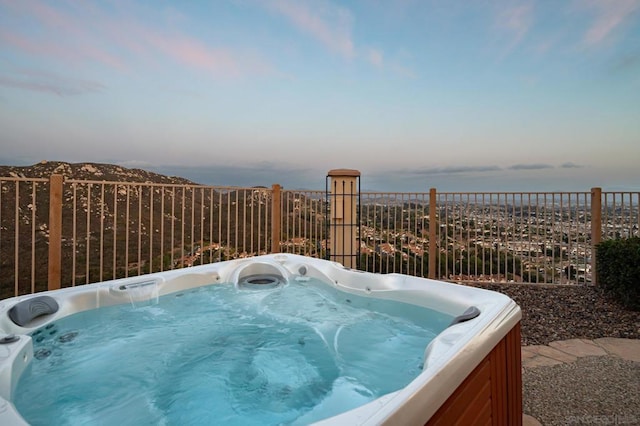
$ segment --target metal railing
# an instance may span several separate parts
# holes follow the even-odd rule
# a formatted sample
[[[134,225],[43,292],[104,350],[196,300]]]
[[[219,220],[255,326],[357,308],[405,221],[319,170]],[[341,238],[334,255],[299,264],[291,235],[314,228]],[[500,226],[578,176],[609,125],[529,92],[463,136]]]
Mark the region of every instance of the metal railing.
[[[74,181],[70,180],[64,193],[70,193],[72,217],[65,217],[66,229],[71,238],[66,247],[71,253],[63,257],[69,264],[70,277],[63,277],[63,283],[73,285],[140,274],[268,253],[273,251],[272,227],[276,221],[287,240],[275,245],[280,251],[297,250],[299,238],[294,232],[302,228],[307,231],[311,225],[296,214],[298,202],[287,191],[281,201],[284,207],[274,209],[273,197],[275,189],[261,188],[211,187],[196,185],[179,185]],[[281,217],[280,211],[290,212]]]
[[[278,242],[271,252],[280,252],[304,255],[320,258],[324,258],[326,254],[327,231],[326,226],[326,208],[325,191],[282,191],[281,203],[274,202],[274,206],[280,205],[280,228],[274,230],[273,239]]]
[[[286,252],[327,258],[327,213],[329,208],[324,191],[286,191],[279,186],[247,188],[64,179],[55,174],[49,179],[0,177],[0,298],[224,260],[275,252]],[[568,284],[593,283],[595,275],[594,246],[602,239],[638,236],[640,192],[601,192],[596,188],[589,192],[543,192],[439,193],[434,189],[425,193],[396,193],[364,192],[360,194],[359,269],[380,273],[394,272],[462,282],[488,281]]]
[[[46,282],[48,263],[48,246],[49,230],[48,226],[49,184],[49,179],[39,178],[1,177],[0,182],[0,298],[43,290],[42,281]]]
[[[70,204],[70,214],[63,217],[63,233],[72,237],[63,242],[63,269],[70,272],[61,281],[73,285],[153,272],[270,252],[271,191],[265,188],[235,188],[188,185],[67,180],[63,193]]]
[[[639,216],[640,192],[601,192],[597,187],[590,192],[504,192],[470,193],[437,192],[434,188],[428,193],[362,193],[361,218],[361,268],[373,272],[397,272],[459,282],[514,282],[564,284],[589,284],[595,281],[595,247],[602,239],[625,238],[639,235],[640,220]]]
[[[365,251],[375,257],[375,261],[365,259],[374,271],[397,271],[441,279],[470,282],[486,281],[501,282],[536,282],[553,283],[590,282],[591,250],[588,193],[434,193],[430,194],[376,194],[376,199],[384,199],[385,203],[374,202],[373,208],[366,204],[362,207],[367,224],[364,242],[374,242],[366,245]],[[430,204],[433,195],[436,203]],[[375,226],[370,224],[380,218]]]

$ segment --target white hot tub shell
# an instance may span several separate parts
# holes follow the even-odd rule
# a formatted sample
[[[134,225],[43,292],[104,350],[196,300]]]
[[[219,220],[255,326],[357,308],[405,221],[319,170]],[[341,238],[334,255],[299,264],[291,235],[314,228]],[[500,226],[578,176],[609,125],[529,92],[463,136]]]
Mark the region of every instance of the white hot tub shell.
[[[383,396],[367,404],[316,423],[322,425],[345,424],[371,425],[386,424],[393,425],[434,424],[465,420],[476,422],[486,418],[493,424],[520,424],[522,420],[521,403],[520,340],[519,322],[522,314],[515,302],[503,294],[476,288],[399,274],[372,274],[345,268],[338,263],[290,254],[275,254],[211,264],[92,284],[7,299],[0,301],[0,338],[8,342],[0,344],[0,425],[27,425],[11,401],[19,378],[34,356],[30,333],[49,323],[78,312],[119,304],[130,303],[138,298],[156,297],[214,283],[247,283],[265,281],[275,282],[279,279],[292,285],[303,285],[305,278],[316,278],[341,291],[367,297],[399,301],[439,311],[457,318],[474,306],[480,313],[472,319],[445,328],[425,349],[424,366],[422,373],[402,389]],[[46,295],[55,301],[57,309],[44,306],[32,307],[29,315],[29,304]],[[24,308],[17,325],[15,306],[21,303]],[[135,289],[152,284],[154,292],[136,292]]]

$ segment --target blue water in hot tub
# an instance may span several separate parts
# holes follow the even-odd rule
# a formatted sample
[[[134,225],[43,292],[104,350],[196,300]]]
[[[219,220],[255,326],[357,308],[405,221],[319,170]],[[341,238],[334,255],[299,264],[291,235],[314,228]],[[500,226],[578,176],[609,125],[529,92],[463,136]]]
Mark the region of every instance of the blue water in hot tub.
[[[120,305],[73,314],[33,333],[35,358],[18,383],[14,403],[25,419],[33,425],[67,424],[116,425],[306,424],[344,412],[404,387],[421,372],[425,346],[451,322],[451,316],[411,305],[346,294],[313,280],[267,290],[240,290],[229,284],[217,284],[161,297],[157,304],[144,306]]]

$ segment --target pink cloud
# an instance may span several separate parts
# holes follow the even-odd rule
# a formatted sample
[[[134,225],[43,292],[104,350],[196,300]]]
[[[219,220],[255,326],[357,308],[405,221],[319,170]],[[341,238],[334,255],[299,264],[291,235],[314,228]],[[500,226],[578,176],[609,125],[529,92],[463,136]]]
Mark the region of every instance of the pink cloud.
[[[628,18],[640,8],[640,0],[592,0],[585,2],[581,2],[580,5],[596,12],[596,16],[595,20],[584,35],[584,42],[590,46],[598,45],[608,38],[612,33],[627,21]]]
[[[377,49],[371,48],[369,48],[367,54],[367,58],[369,62],[373,65],[378,68],[382,67],[384,63],[384,59],[383,52]]]
[[[18,1],[10,7],[24,19],[29,19],[37,23],[39,30],[35,32],[23,32],[19,29],[12,32],[5,30],[0,36],[6,43],[25,52],[35,55],[48,57],[75,64],[87,61],[95,61],[107,66],[121,70],[127,68],[122,58],[99,46],[105,44],[96,32],[95,22],[87,16],[74,16],[55,9],[44,3],[31,0]]]
[[[0,41],[18,50],[34,55],[44,55],[59,58],[65,61],[74,61],[76,55],[75,53],[63,48],[57,43],[44,40],[38,40],[14,33],[2,30],[0,30]]]
[[[203,71],[212,75],[235,78],[250,74],[264,75],[273,73],[273,68],[263,60],[249,52],[243,52],[222,47],[212,47],[197,39],[176,33],[161,32],[149,27],[139,25],[134,22],[112,24],[108,30],[112,35],[114,39],[118,39],[120,46],[139,55],[145,55],[150,61],[155,57],[167,58],[180,65],[194,70]],[[121,37],[124,27],[127,37]]]
[[[414,79],[418,77],[418,75],[415,71],[415,70],[409,67],[407,67],[398,63],[393,63],[390,65],[390,69],[397,75],[403,78],[412,79]]]
[[[179,65],[195,71],[203,71],[211,75],[225,77],[236,77],[249,74],[263,74],[272,72],[272,68],[255,55],[223,47],[211,46],[202,41],[174,31],[169,31],[162,27],[151,27],[136,17],[150,11],[133,10],[127,2],[114,12],[82,2],[58,3],[61,7],[55,8],[44,2],[33,0],[14,2],[0,0],[0,4],[20,19],[38,26],[39,31],[27,32],[22,27],[6,28],[0,31],[0,42],[17,50],[36,56],[44,56],[64,62],[81,63],[98,63],[120,71],[132,68],[136,62],[169,59]],[[175,22],[175,13],[168,18]]]
[[[47,4],[39,1],[31,0],[22,0],[18,2],[7,0],[1,0],[0,3],[5,7],[15,11],[35,18],[43,24],[49,27],[68,27],[72,25],[72,21]]]
[[[213,50],[194,40],[184,38],[176,40],[165,40],[164,51],[180,62],[190,65],[196,68],[200,68],[209,70],[213,72],[222,71],[229,74],[237,74],[239,65],[237,59],[233,57],[230,52],[219,49]]]
[[[510,51],[518,45],[530,30],[533,24],[533,14],[534,10],[532,2],[527,2],[501,11],[497,17],[497,27],[509,33],[510,41],[506,52]]]
[[[66,62],[70,62],[76,64],[86,61],[93,60],[107,66],[121,70],[126,68],[124,61],[120,58],[111,54],[107,51],[96,47],[85,41],[74,41],[49,38],[42,38],[35,36],[28,36],[16,33],[12,33],[7,31],[0,31],[0,40],[6,44],[27,53],[38,56],[45,56]]]
[[[223,49],[213,49],[196,40],[185,37],[166,37],[152,33],[147,33],[146,40],[156,51],[180,64],[196,69],[203,70],[214,74],[230,76],[240,76],[243,72],[239,59],[230,52]]]
[[[354,44],[351,35],[351,15],[346,9],[324,2],[316,1],[272,0],[269,4],[271,9],[275,10],[286,18],[300,30],[308,34],[317,40],[330,50],[350,59],[354,56]]]

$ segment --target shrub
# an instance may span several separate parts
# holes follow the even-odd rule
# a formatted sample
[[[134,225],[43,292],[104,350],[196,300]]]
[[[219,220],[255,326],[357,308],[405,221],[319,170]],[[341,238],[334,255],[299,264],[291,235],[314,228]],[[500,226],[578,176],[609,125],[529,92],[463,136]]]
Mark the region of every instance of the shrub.
[[[597,245],[596,249],[597,255],[597,283],[609,294],[619,301],[628,308],[638,311],[640,311],[640,237],[634,237],[627,239],[606,240]]]

